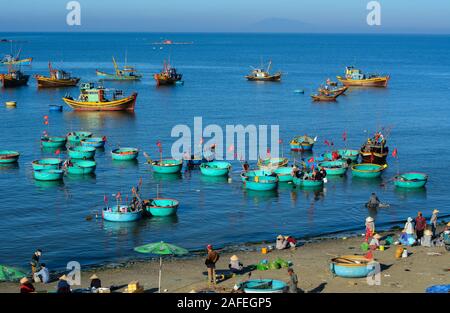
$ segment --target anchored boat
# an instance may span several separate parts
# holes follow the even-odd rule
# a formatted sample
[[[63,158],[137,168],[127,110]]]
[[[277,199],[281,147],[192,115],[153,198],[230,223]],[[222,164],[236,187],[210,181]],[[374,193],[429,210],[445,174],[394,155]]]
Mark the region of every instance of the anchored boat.
[[[106,137],[88,137],[80,140],[81,147],[82,146],[84,146],[98,148],[103,148],[105,145],[106,141]]]
[[[115,71],[115,74],[111,74],[98,70],[96,70],[96,75],[100,77],[101,77],[102,80],[109,80],[130,81],[134,81],[142,79],[142,75],[138,73],[134,67],[129,66],[125,65],[123,69],[120,69],[117,64],[114,57],[112,57],[114,67]]]
[[[60,169],[61,166],[63,162],[61,159],[57,158],[45,158],[41,159],[32,161],[32,166],[33,170],[45,170],[56,169]]]
[[[348,66],[350,67],[346,67],[345,73],[345,77],[337,76],[337,79],[345,86],[356,86],[377,87],[387,87],[390,77],[389,75],[383,76],[376,74],[370,74],[366,75],[360,70],[352,66]]]
[[[170,63],[166,63],[166,61],[164,61],[164,63],[163,70],[159,73],[154,74],[154,78],[158,86],[163,85],[173,85],[177,83],[178,82],[182,82],[182,74],[178,73],[177,74],[176,68],[171,67]]]
[[[72,131],[74,132],[69,132],[67,135],[67,139],[70,145],[74,146],[80,144],[82,139],[91,138],[93,134],[92,132],[84,131]]]
[[[313,179],[312,177],[312,173],[306,173],[302,178],[296,177],[293,178],[293,183],[298,186],[305,188],[314,188],[312,189],[318,188],[322,188],[324,185],[324,179]]]
[[[153,198],[155,199],[144,200],[144,206],[145,210],[153,216],[161,217],[168,216],[176,214],[179,205],[179,201],[174,199],[162,198]]]
[[[393,182],[394,180],[394,184],[396,187],[407,188],[421,188],[425,186],[428,180],[428,175],[423,173],[414,172],[410,172],[408,173],[400,174],[395,176]]]
[[[210,162],[206,162],[201,164],[200,166],[200,170],[202,174],[202,175],[209,176],[216,176],[214,177],[221,176],[227,176],[231,168],[231,164],[227,162],[223,161],[212,161]]]
[[[78,175],[85,175],[94,173],[96,168],[96,162],[91,160],[74,160],[72,161],[67,161],[65,164],[66,169],[69,174]]]
[[[69,73],[62,70],[57,69],[53,69],[50,61],[48,65],[49,69],[49,77],[41,75],[35,75],[36,80],[39,88],[63,87],[72,87],[77,85],[80,79],[81,78],[73,77]]]
[[[338,160],[334,161],[328,161],[322,162],[318,164],[319,169],[323,169],[326,171],[327,175],[338,175],[343,176],[347,172],[348,166],[347,162],[343,160]]]
[[[268,191],[275,190],[278,186],[279,181],[278,177],[274,172],[265,170],[252,170],[254,171],[241,172],[241,180],[243,181],[245,188],[249,190],[260,191]]]
[[[69,96],[64,97],[63,101],[73,109],[79,111],[129,111],[134,112],[135,104],[137,97],[137,93],[134,93],[129,96],[124,96],[122,90],[112,89],[106,89],[102,86],[95,87],[95,83],[82,83],[80,89],[80,95],[76,100]],[[110,100],[106,97],[106,93],[110,91],[112,92]]]
[[[95,155],[96,151],[96,147],[84,146],[76,146],[72,147],[69,147],[68,152],[69,157],[73,159],[93,159]]]
[[[41,143],[42,147],[47,148],[60,148],[65,146],[67,141],[67,139],[66,137],[54,136],[42,136],[41,139]]]
[[[111,154],[113,160],[122,161],[127,161],[134,160],[138,157],[139,151],[137,148],[120,148],[112,150]]]
[[[270,60],[266,70],[264,70],[262,64],[260,68],[253,68],[251,73],[249,75],[245,76],[246,79],[250,81],[280,81],[281,79],[282,73],[278,72],[274,74],[270,74],[270,70],[272,63]]]
[[[8,73],[4,74],[0,74],[0,81],[3,88],[12,88],[27,85],[30,76],[28,75],[23,74],[20,70],[9,68]]]
[[[293,138],[290,142],[290,147],[292,151],[310,151],[312,150],[316,140],[306,135],[302,135],[304,136],[297,136]]]
[[[381,133],[376,133],[374,137],[367,140],[361,147],[360,152],[362,159],[362,163],[370,163],[377,164],[381,165],[386,164],[386,160],[388,155],[389,149],[386,145],[386,141]]]
[[[274,172],[277,175],[279,182],[292,182],[293,180],[292,172],[292,168],[288,167],[282,167],[275,169]]]
[[[279,157],[275,158],[269,157],[270,158],[263,159],[259,159],[257,165],[260,169],[268,170],[272,170],[280,167],[284,167],[287,166],[289,160],[288,159],[283,157]]]
[[[34,177],[36,180],[43,181],[53,181],[60,180],[63,178],[64,172],[63,170],[57,169],[37,169],[35,170],[34,171]]]
[[[169,174],[178,173],[180,172],[182,168],[183,162],[182,160],[168,159],[161,159],[163,160],[149,161],[147,162],[151,164],[151,165],[154,172],[164,174]]]
[[[103,208],[102,213],[102,218],[107,221],[116,222],[131,222],[139,220],[143,216],[143,212],[142,208],[133,209],[131,205],[122,205],[118,204],[120,205],[115,205],[111,207],[107,207]]]
[[[330,270],[334,275],[347,278],[357,278],[368,277],[369,273],[374,273],[375,269],[375,263],[371,264],[372,260],[367,258],[363,256],[353,255],[346,255],[348,256],[343,256],[332,259],[330,265]]]
[[[376,164],[364,163],[360,163],[362,164],[356,164],[352,165],[352,176],[356,177],[365,178],[375,178],[380,177],[383,171],[387,168],[387,164],[382,165]]]
[[[0,150],[0,164],[5,164],[14,163],[18,161],[20,154],[19,152],[10,150]]]

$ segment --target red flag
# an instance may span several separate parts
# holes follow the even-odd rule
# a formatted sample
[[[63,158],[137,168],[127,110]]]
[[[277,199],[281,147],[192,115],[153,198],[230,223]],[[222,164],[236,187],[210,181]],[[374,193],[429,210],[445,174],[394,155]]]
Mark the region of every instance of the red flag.
[[[104,201],[106,205],[108,203],[108,199],[106,195],[104,195]]]
[[[328,146],[330,145],[330,142],[327,140],[326,141],[325,139],[324,144]]]
[[[159,152],[162,153],[162,145],[160,141],[158,140],[156,144],[159,149]]]
[[[57,149],[55,152],[56,155],[59,155],[60,153],[60,149]]]
[[[392,153],[392,156],[395,158],[397,158],[398,154],[398,152],[397,148],[395,148]]]
[[[308,161],[308,163],[313,163],[315,159],[313,158],[315,157],[311,157]]]
[[[107,141],[107,137],[105,135],[104,137],[103,135],[102,140],[106,142]]]
[[[314,170],[314,164],[311,164],[311,170]]]
[[[347,133],[345,130],[342,136],[344,142],[345,141],[347,140]]]
[[[120,199],[121,197],[121,192],[118,192],[116,195],[116,200]]]

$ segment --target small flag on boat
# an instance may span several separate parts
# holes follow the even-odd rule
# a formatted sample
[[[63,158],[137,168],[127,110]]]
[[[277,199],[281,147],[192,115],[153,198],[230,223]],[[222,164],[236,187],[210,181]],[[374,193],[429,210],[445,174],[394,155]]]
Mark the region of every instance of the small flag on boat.
[[[327,140],[325,140],[324,143],[325,145],[330,146],[330,142]]]
[[[60,149],[57,149],[55,152],[56,155],[59,155],[60,153]]]
[[[398,154],[398,152],[397,148],[395,148],[392,153],[392,156],[395,158],[397,158]]]
[[[308,161],[308,163],[313,163],[315,161],[314,157],[311,157]]]
[[[106,195],[104,195],[104,201],[106,205],[108,203],[108,199]]]
[[[342,136],[343,140],[343,141],[347,141],[347,133],[345,130]]]

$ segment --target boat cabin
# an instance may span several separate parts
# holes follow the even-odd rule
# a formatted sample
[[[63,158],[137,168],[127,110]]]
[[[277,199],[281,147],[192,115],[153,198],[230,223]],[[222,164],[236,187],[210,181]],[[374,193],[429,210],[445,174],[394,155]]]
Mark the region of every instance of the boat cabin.
[[[346,67],[346,71],[345,74],[346,78],[356,80],[360,80],[365,79],[365,74],[363,74],[361,70],[357,69],[352,66],[348,67]]]
[[[102,86],[97,86],[97,88],[95,88],[95,84],[93,83],[82,83],[80,87],[80,94],[79,99],[80,101],[91,102],[106,102],[110,101],[106,98],[106,94],[107,90]],[[112,95],[113,101],[119,99],[123,97],[123,92],[124,91],[120,90],[113,89]]]
[[[255,69],[252,71],[252,75],[255,77],[260,78],[264,78],[269,76],[269,74],[263,70],[261,69]]]

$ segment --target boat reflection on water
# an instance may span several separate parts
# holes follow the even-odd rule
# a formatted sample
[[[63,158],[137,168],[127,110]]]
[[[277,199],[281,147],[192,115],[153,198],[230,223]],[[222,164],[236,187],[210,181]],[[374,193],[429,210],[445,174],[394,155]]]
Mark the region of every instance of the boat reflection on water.
[[[115,128],[121,128],[130,127],[129,123],[135,121],[135,113],[126,111],[104,111],[100,112],[94,111],[66,111],[64,114],[64,119],[66,124],[69,125],[75,124],[75,121],[79,122],[79,129],[102,129],[106,127],[107,122],[113,122]]]
[[[401,200],[406,200],[404,199],[413,200],[426,200],[427,198],[427,189],[428,188],[425,187],[421,188],[394,188],[394,192],[397,197]]]
[[[245,199],[253,200],[254,203],[265,202],[269,200],[271,200],[278,197],[278,190],[261,191],[257,191],[245,189],[244,190],[243,194]]]
[[[175,225],[179,223],[179,219],[177,215],[169,215],[171,216],[159,217],[154,217],[156,216],[151,217],[148,221],[148,226],[153,230],[151,231],[158,230],[167,231],[169,226],[170,227]]]
[[[134,236],[139,235],[145,230],[145,226],[148,221],[142,219],[138,221],[134,222],[112,222],[106,221],[100,218],[101,227],[105,231],[110,235],[114,236],[118,236],[120,238],[125,235],[130,235]]]
[[[153,179],[157,182],[164,182],[177,181],[182,179],[182,174],[180,173],[178,173],[164,174],[153,172],[152,175],[153,175]]]
[[[35,185],[41,189],[46,190],[54,189],[62,187],[64,187],[64,182],[63,180],[53,181],[46,181],[34,180]]]
[[[10,170],[18,170],[19,168],[19,162],[13,162],[15,163],[10,163],[0,164],[0,171],[4,171],[6,172]]]
[[[119,169],[125,169],[134,168],[138,168],[139,164],[139,161],[136,159],[132,160],[124,161],[116,160],[112,160],[112,166]]]
[[[201,182],[206,184],[206,187],[210,186],[208,185],[211,184],[215,184],[219,183],[224,184],[228,184],[228,176],[210,176],[200,175],[200,180]]]
[[[69,181],[90,181],[94,182],[96,180],[96,176],[95,172],[90,174],[79,175],[75,174],[68,174],[64,177]]]
[[[370,179],[357,177],[352,177],[352,185],[356,187],[356,188],[367,187],[371,187],[371,188],[375,187],[379,188],[383,181],[381,177],[371,178]]]

